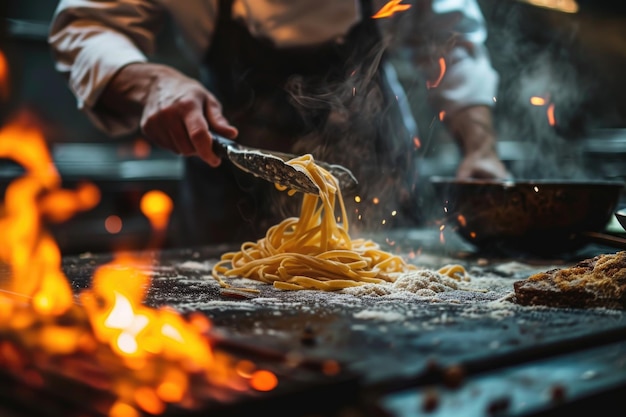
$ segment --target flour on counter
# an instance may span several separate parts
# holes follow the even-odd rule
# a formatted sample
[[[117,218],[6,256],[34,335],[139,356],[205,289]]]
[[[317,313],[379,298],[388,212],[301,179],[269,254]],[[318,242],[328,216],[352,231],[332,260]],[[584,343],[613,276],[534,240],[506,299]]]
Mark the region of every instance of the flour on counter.
[[[399,321],[405,319],[405,315],[398,312],[392,311],[366,310],[361,311],[353,314],[353,317],[357,319],[375,320],[384,322],[388,322]]]
[[[510,303],[506,302],[499,305],[486,305],[511,293],[513,278],[500,271],[485,271],[471,270],[462,281],[438,272],[437,266],[409,271],[395,275],[395,282],[370,283],[331,292],[314,290],[282,291],[275,288],[270,284],[246,278],[228,278],[224,280],[234,289],[239,288],[252,289],[259,292],[248,292],[249,297],[238,297],[220,289],[219,285],[209,273],[213,263],[190,260],[175,265],[179,275],[185,275],[184,269],[189,271],[190,277],[179,276],[174,280],[190,288],[195,299],[185,303],[177,303],[185,311],[254,311],[260,307],[304,314],[309,314],[313,311],[325,311],[352,310],[354,317],[382,323],[395,322],[413,323],[413,315],[424,316],[424,312],[416,313],[423,305],[453,305],[480,304],[484,308],[466,312],[469,316],[478,318],[486,315],[507,316],[512,313]],[[517,272],[526,269],[520,264],[504,267]],[[430,320],[419,320],[420,326],[427,326]],[[204,282],[206,290],[202,289],[200,282]]]
[[[255,311],[255,306],[249,302],[214,300],[208,301],[192,302],[182,303],[176,307],[182,312],[205,311],[213,309],[222,309],[230,311],[232,310],[243,311],[241,310],[250,311]]]
[[[187,270],[204,271],[211,271],[212,267],[211,263],[207,262],[190,261],[186,261],[181,263],[177,264],[177,267],[181,269]]]
[[[360,286],[343,289],[342,292],[357,296],[390,296],[396,293],[409,293],[423,297],[431,297],[441,292],[458,289],[458,282],[455,280],[436,271],[430,270],[418,270],[400,274],[393,283],[367,284]]]
[[[400,275],[393,284],[394,288],[415,293],[420,290],[427,289],[436,293],[456,289],[458,289],[457,281],[436,271],[428,270],[419,270],[415,271],[411,271]]]

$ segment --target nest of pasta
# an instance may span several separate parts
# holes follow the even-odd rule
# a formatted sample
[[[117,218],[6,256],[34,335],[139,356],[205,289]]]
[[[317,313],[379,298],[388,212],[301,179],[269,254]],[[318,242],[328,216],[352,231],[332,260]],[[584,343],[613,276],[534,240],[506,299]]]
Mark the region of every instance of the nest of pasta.
[[[244,242],[239,251],[225,253],[213,268],[212,274],[222,287],[230,288],[226,278],[247,278],[271,284],[277,289],[286,290],[312,289],[333,291],[365,284],[393,282],[399,274],[418,268],[414,265],[407,263],[402,257],[385,251],[376,243],[367,239],[352,239],[349,234],[348,218],[338,182],[328,171],[316,164],[312,156],[308,154],[288,161],[293,167],[309,176],[319,189],[319,194],[304,194],[299,217],[288,218],[268,229],[266,236],[255,242]]]

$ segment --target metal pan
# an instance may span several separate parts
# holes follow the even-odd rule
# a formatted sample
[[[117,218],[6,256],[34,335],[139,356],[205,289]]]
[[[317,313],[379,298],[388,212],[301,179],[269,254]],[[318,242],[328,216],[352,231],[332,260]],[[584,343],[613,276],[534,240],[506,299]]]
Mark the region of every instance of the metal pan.
[[[443,220],[446,225],[453,228],[463,238],[481,250],[489,252],[525,253],[543,256],[551,256],[572,252],[593,241],[602,241],[602,232],[615,212],[624,183],[620,181],[529,180],[502,181],[498,180],[460,180],[453,178],[435,177],[430,180],[445,215]],[[609,239],[602,243],[617,245],[625,242],[613,242]]]

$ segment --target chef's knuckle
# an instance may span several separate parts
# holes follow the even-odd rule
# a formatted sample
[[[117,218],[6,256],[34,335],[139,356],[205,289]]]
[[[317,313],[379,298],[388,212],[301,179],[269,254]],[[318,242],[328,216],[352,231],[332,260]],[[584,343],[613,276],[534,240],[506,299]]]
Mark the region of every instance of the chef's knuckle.
[[[201,128],[192,128],[194,129],[190,129],[188,133],[190,138],[192,142],[209,139],[208,138],[208,134],[206,130]]]
[[[181,97],[176,103],[176,108],[179,112],[183,114],[187,114],[194,111],[198,109],[198,104],[197,100],[193,97]]]

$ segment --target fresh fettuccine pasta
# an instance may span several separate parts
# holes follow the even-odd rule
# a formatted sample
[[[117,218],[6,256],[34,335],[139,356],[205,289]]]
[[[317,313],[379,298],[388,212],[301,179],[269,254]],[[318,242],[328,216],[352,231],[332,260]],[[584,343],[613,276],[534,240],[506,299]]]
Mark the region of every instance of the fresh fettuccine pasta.
[[[394,282],[394,275],[417,267],[407,263],[400,257],[384,251],[374,241],[363,239],[351,239],[346,211],[337,180],[328,171],[316,164],[311,155],[305,155],[288,161],[293,167],[309,175],[319,189],[319,195],[304,194],[299,217],[288,218],[270,228],[264,237],[255,242],[244,242],[239,251],[225,253],[212,269],[212,274],[222,287],[230,288],[224,278],[243,277],[274,285],[277,289],[288,290],[312,289],[330,291],[371,283]],[[337,210],[340,214],[341,224],[335,216]]]

